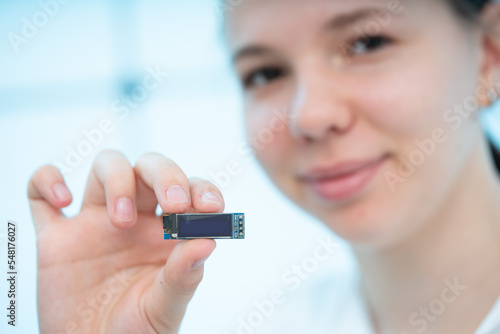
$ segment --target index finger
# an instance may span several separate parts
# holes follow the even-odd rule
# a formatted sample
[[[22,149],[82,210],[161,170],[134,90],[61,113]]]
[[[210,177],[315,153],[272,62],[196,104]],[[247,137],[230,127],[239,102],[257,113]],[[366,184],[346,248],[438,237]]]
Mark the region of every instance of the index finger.
[[[188,211],[191,207],[191,201],[189,183],[188,179],[179,166],[172,160],[160,154],[154,153],[149,153],[142,156],[137,162],[134,168],[137,176],[143,181],[145,185],[154,190],[159,204],[164,212],[173,213],[183,213]]]

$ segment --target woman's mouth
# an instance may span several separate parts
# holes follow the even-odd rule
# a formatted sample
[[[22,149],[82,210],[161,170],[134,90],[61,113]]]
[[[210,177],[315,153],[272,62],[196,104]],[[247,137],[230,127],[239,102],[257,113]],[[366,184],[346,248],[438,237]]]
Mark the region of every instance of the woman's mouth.
[[[331,166],[315,168],[301,177],[314,193],[325,200],[332,201],[339,201],[351,198],[362,192],[373,178],[388,157],[388,155],[383,156],[375,159],[351,161],[344,161]]]

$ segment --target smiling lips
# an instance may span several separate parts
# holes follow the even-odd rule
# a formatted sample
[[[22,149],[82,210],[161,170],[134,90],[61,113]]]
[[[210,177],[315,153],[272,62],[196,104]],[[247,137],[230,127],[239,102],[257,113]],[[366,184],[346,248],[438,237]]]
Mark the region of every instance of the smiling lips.
[[[320,197],[326,200],[333,200],[338,201],[347,199],[354,196],[362,191],[369,182],[375,175],[378,170],[388,157],[388,154],[379,158],[360,161],[347,161],[328,167],[324,167],[313,169],[308,173],[302,176],[301,180],[305,182],[311,189],[315,193]]]

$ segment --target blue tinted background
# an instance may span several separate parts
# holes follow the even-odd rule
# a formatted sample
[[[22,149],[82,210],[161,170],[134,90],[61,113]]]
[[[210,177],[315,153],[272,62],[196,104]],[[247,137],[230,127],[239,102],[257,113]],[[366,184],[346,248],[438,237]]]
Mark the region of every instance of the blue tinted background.
[[[322,226],[287,202],[272,186],[252,159],[238,152],[238,148],[245,140],[239,90],[230,71],[220,35],[220,21],[212,0],[166,1],[131,1],[91,0],[87,1],[71,1],[52,10],[54,15],[34,34],[27,42],[14,47],[10,40],[13,34],[23,35],[24,17],[31,21],[44,10],[42,4],[51,1],[0,1],[0,242],[0,310],[6,308],[6,228],[8,219],[18,222],[18,327],[7,326],[4,311],[0,312],[0,333],[36,333],[36,241],[26,197],[27,183],[32,172],[43,164],[54,163],[66,170],[65,178],[74,196],[74,203],[64,212],[69,215],[78,213],[87,176],[94,158],[101,150],[109,148],[121,150],[133,163],[144,152],[157,151],[175,160],[189,176],[200,176],[218,183],[225,198],[227,212],[246,212],[246,240],[222,240],[207,263],[204,279],[188,309],[181,333],[235,333],[238,316],[245,317],[255,309],[254,302],[268,297],[272,290],[282,285],[282,274],[312,252],[316,244],[315,237],[326,232]],[[149,73],[158,70],[167,74],[156,87],[143,96],[134,93]],[[230,161],[238,161],[240,172],[229,179],[222,178]],[[338,256],[322,266],[341,265],[342,257]]]

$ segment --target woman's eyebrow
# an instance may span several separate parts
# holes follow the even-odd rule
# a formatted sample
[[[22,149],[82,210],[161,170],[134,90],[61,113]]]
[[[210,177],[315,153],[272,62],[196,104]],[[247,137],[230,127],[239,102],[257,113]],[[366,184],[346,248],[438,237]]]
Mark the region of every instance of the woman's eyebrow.
[[[382,10],[388,10],[384,7],[372,7],[370,8],[365,8],[356,10],[352,12],[341,14],[332,18],[327,22],[325,26],[325,30],[337,30],[344,29],[354,24],[359,21],[364,20],[368,18],[371,18],[375,20],[375,14]]]
[[[249,45],[243,47],[236,51],[232,57],[232,60],[233,64],[245,57],[266,55],[271,53],[271,50],[263,46],[255,45]]]

